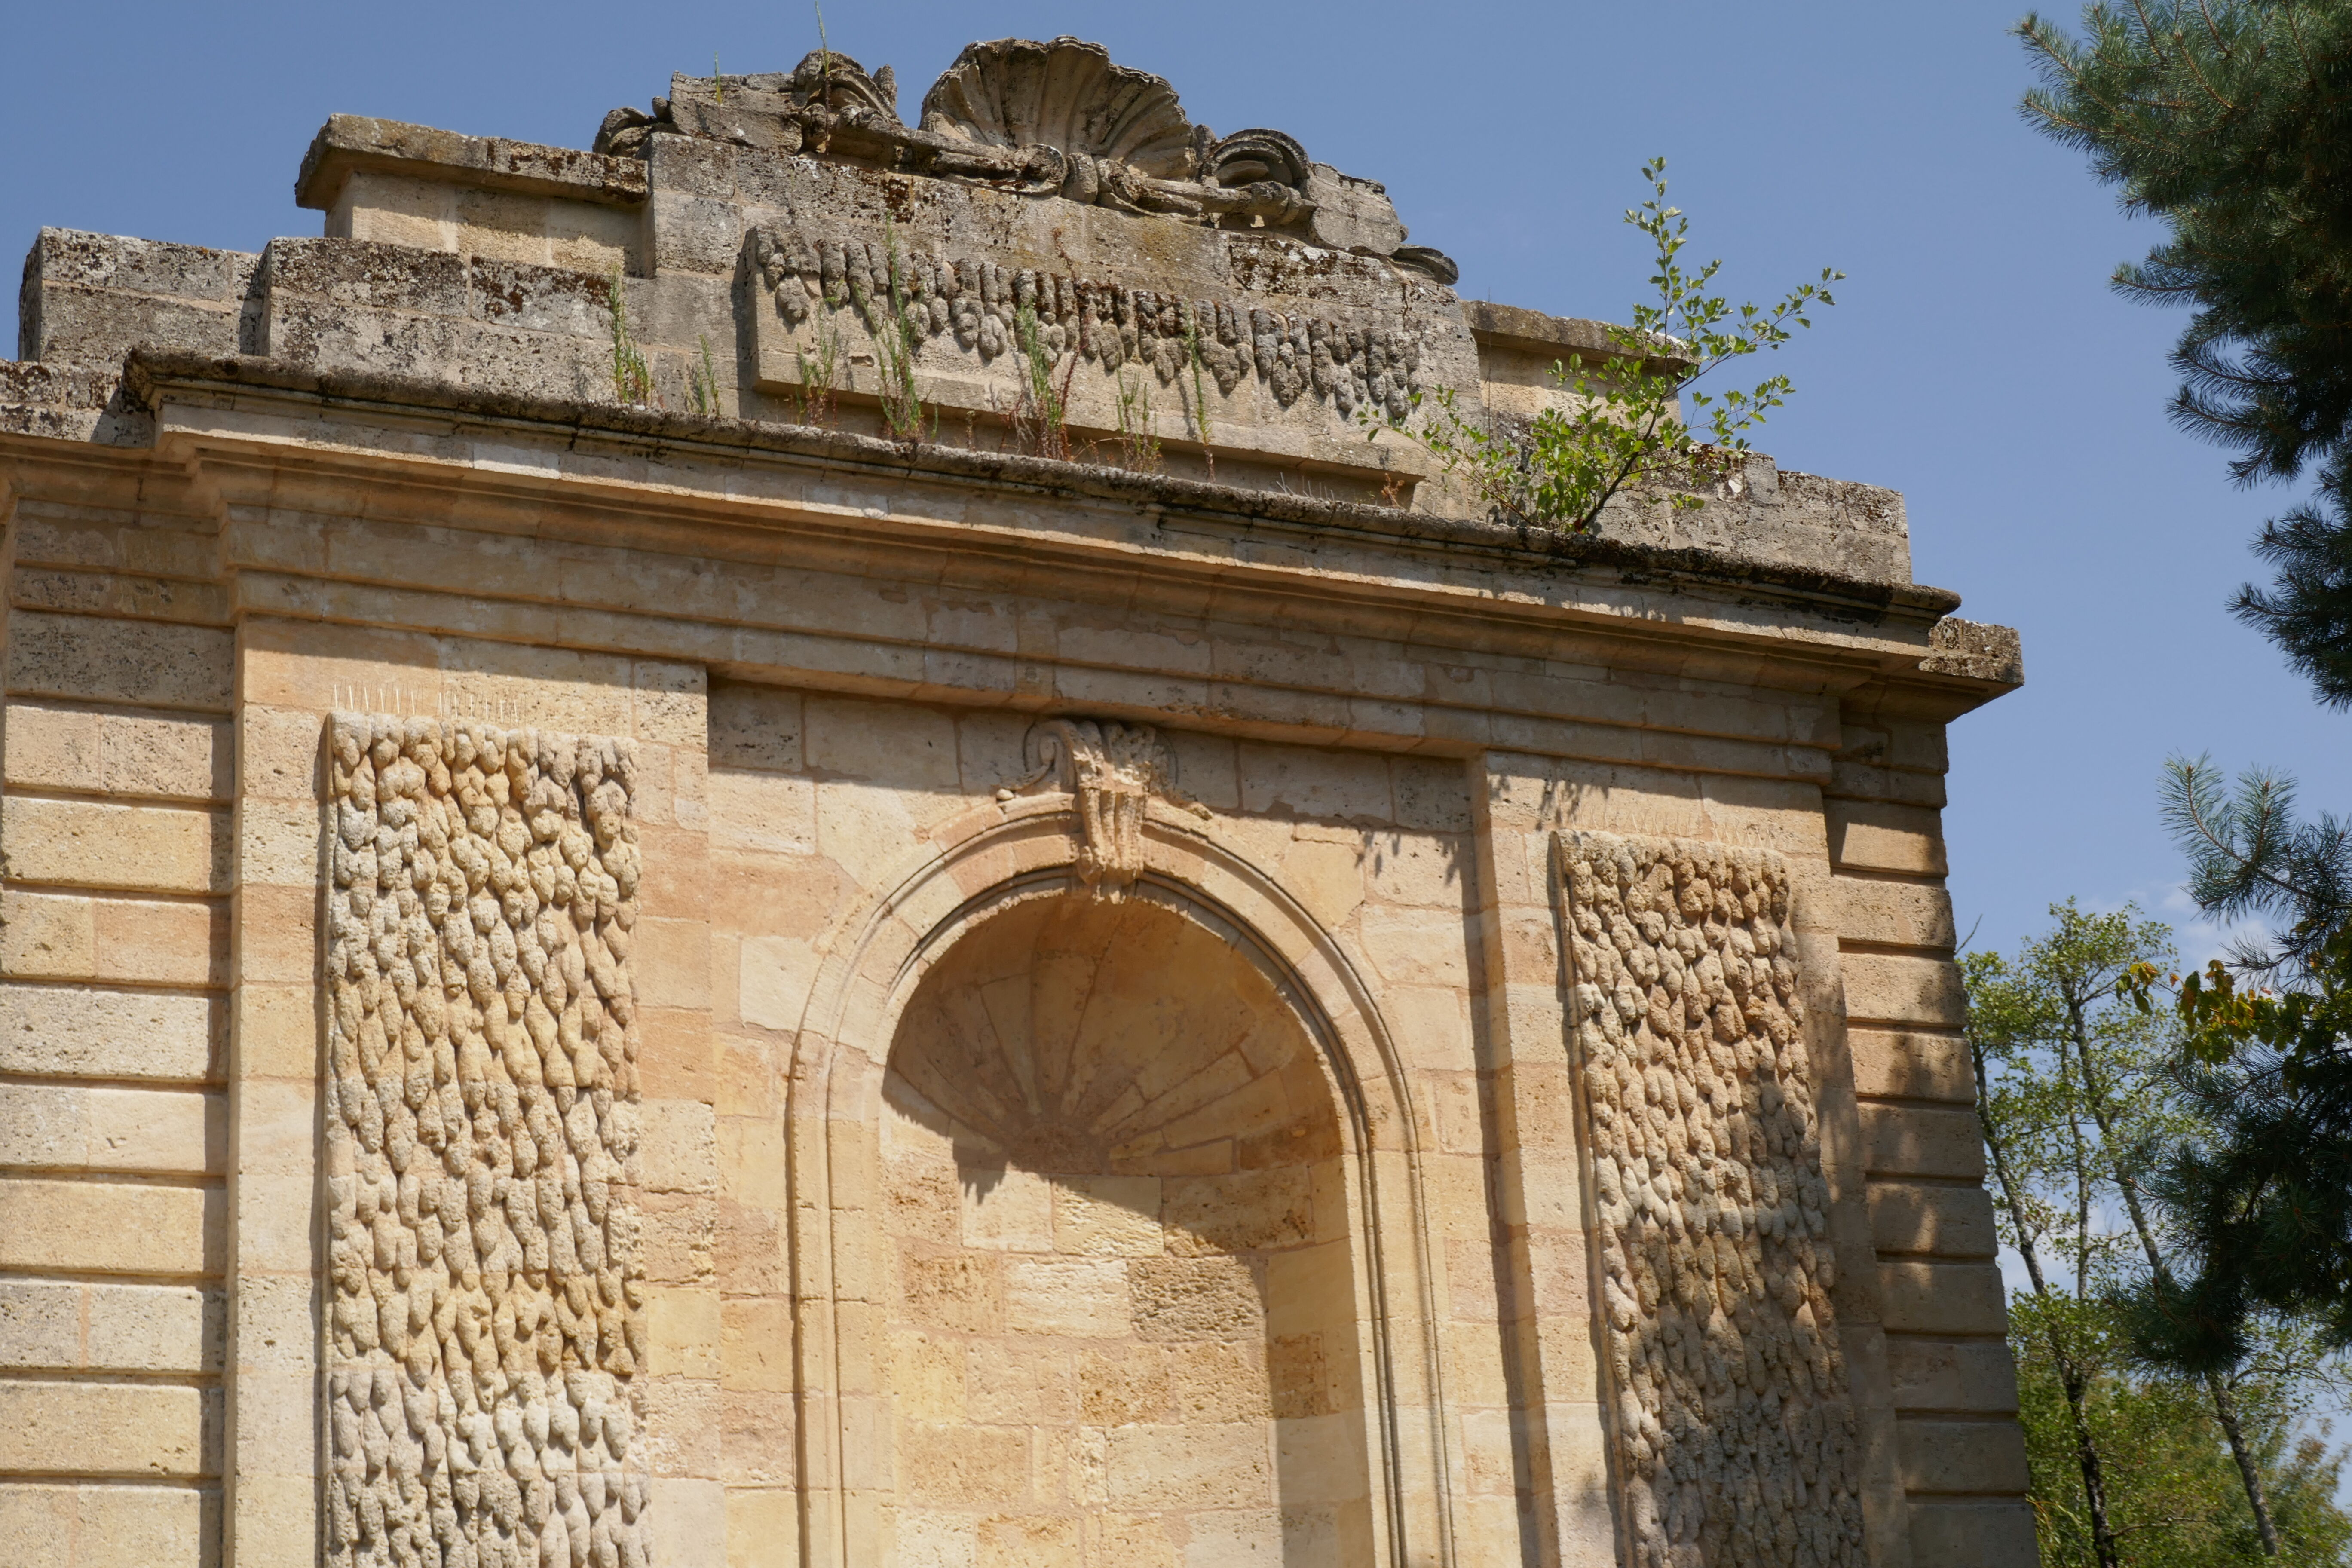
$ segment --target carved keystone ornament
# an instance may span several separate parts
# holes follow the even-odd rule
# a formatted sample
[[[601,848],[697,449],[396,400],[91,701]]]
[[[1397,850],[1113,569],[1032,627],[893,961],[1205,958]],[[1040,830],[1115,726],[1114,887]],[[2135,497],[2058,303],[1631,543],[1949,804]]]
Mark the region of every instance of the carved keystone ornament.
[[[1175,758],[1158,739],[1154,727],[1109,721],[1053,720],[1033,726],[1024,742],[1024,759],[1033,771],[1020,784],[997,791],[1000,802],[1037,791],[1049,782],[1074,797],[1082,834],[1076,868],[1080,882],[1097,897],[1110,902],[1122,899],[1143,868],[1142,827],[1149,796],[1156,792],[1175,805],[1206,819],[1210,812],[1175,788]]]

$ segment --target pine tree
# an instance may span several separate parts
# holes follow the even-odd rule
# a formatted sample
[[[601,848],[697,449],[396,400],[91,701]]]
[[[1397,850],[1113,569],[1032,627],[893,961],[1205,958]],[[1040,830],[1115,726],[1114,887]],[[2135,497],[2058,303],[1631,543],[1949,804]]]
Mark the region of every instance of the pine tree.
[[[2191,1134],[2172,1139],[2151,1166],[2148,1187],[2179,1223],[2183,1265],[2171,1279],[2147,1281],[2139,1293],[2137,1335],[2149,1353],[2187,1371],[2219,1367],[2243,1354],[2264,1318],[2283,1315],[2313,1322],[2335,1345],[2352,1345],[2352,826],[2329,816],[2298,821],[2292,786],[2275,777],[2252,773],[2227,793],[2204,760],[2170,764],[2166,816],[2190,863],[2189,891],[2206,910],[2228,919],[2266,919],[2274,932],[2241,942],[2200,973],[2168,978],[2143,963],[2126,983],[2151,1011],[2156,992],[2172,989],[2184,1031],[2181,1081],[2199,1115]]]
[[[2045,84],[2023,100],[2029,121],[2088,155],[2099,178],[2118,187],[2126,211],[2163,219],[2171,236],[2140,262],[2119,267],[2114,283],[2128,298],[2193,308],[2172,357],[2183,379],[2171,407],[2177,424],[2237,451],[2231,470],[2242,482],[2293,479],[2314,468],[2317,494],[2263,530],[2254,548],[2277,574],[2271,588],[2242,587],[2231,607],[2271,637],[2330,705],[2352,706],[2352,0],[2130,0],[2088,6],[2080,39],[2033,15],[2019,26]]]

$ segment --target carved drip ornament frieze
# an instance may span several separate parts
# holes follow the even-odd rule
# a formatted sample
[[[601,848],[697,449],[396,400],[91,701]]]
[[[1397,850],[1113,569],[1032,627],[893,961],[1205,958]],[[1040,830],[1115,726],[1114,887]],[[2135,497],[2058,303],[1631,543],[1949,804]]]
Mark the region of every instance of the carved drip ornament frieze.
[[[627,1166],[638,1136],[638,1042],[630,957],[640,861],[631,814],[633,761],[625,742],[439,720],[336,714],[331,728],[326,1095],[330,1344],[326,1382],[328,1561],[341,1568],[388,1568],[422,1562],[493,1568],[586,1563],[636,1568],[647,1563],[641,1372],[646,1352],[637,1204]]]
[[[1556,841],[1573,957],[1572,1026],[1589,1132],[1617,1488],[1633,1568],[1703,1568],[1740,1563],[1840,1568],[1864,1563],[1855,1423],[1830,1292],[1836,1281],[1811,1069],[1805,1040],[1786,865],[1777,854],[1695,842],[1568,831]]]
[[[1073,797],[1081,834],[1076,870],[1080,883],[1096,897],[1114,902],[1123,898],[1144,867],[1142,830],[1149,799],[1154,794],[1204,819],[1210,812],[1176,788],[1176,763],[1152,726],[1080,719],[1045,721],[1033,727],[1024,741],[1025,763],[1034,771],[1018,784],[997,791],[1001,802],[1052,785]]]
[[[597,153],[642,156],[653,136],[665,132],[719,141],[784,155],[813,156],[1213,227],[1266,230],[1393,262],[1449,286],[1459,275],[1451,260],[1425,247],[1410,247],[1383,186],[1313,162],[1296,140],[1278,131],[1253,128],[1223,138],[1188,120],[1172,87],[1162,78],[1114,64],[1102,46],[1063,36],[1048,42],[1006,39],[970,45],[925,95],[918,127],[899,119],[894,73],[887,67],[871,74],[840,53],[812,52],[792,72],[673,79],[670,93],[645,111],[625,107],[608,113],[593,143]]]
[[[958,349],[985,363],[1019,349],[1022,312],[1031,312],[1041,348],[1054,364],[1066,353],[1114,377],[1128,364],[1150,369],[1162,385],[1181,383],[1197,360],[1202,375],[1226,396],[1255,374],[1286,408],[1310,392],[1349,419],[1360,406],[1402,420],[1423,391],[1421,334],[1074,278],[976,258],[955,259],[790,223],[768,223],[755,227],[747,240],[752,268],[787,328],[845,312],[869,334],[885,331],[895,308],[916,344]]]

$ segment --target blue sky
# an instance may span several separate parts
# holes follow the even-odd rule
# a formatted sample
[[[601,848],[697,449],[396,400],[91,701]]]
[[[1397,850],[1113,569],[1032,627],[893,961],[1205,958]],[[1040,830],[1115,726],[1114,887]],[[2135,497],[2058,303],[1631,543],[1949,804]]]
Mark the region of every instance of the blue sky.
[[[2109,294],[2106,275],[2157,233],[2122,219],[2075,155],[2037,138],[2014,112],[2029,66],[2008,31],[2018,0],[1934,5],[1276,4],[1129,6],[835,0],[825,16],[834,47],[898,73],[904,110],[971,37],[1078,33],[1174,81],[1195,121],[1288,130],[1319,159],[1387,183],[1414,237],[1458,258],[1465,292],[1570,315],[1622,317],[1643,282],[1641,238],[1619,224],[1644,158],[1663,153],[1703,256],[1722,255],[1733,294],[1766,298],[1832,264],[1850,275],[1814,332],[1780,357],[1798,392],[1757,443],[1787,467],[1868,481],[1906,492],[1918,578],[1964,593],[1964,615],[2022,629],[2029,685],[1955,727],[1948,832],[1961,929],[2008,948],[2067,894],[2103,908],[2131,899],[2170,919],[2179,868],[2154,809],[2160,763],[2176,751],[2299,773],[2312,805],[2341,807],[2352,720],[2319,710],[2266,644],[2223,612],[2228,591],[2256,570],[2245,542],[2291,495],[2232,489],[2221,454],[2168,427],[2166,353],[2180,321]],[[606,109],[663,92],[669,72],[786,68],[817,41],[814,10],[794,4],[276,5],[17,6],[6,23],[16,152],[0,163],[0,248],[20,253],[42,223],[248,249],[319,226],[290,201],[299,155],[325,115],[340,110],[583,147]]]

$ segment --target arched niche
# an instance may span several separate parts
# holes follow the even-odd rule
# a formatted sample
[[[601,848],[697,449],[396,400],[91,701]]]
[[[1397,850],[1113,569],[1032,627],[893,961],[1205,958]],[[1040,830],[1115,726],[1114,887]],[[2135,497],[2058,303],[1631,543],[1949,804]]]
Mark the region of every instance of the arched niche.
[[[901,1014],[884,1076],[880,1141],[887,1347],[884,1388],[897,1463],[896,1530],[904,1561],[969,1542],[1008,1562],[1341,1563],[1369,1557],[1373,1503],[1340,1105],[1302,1018],[1250,952],[1163,900],[1060,893],[1014,901],[969,930],[925,974]]]
[[[1066,797],[995,803],[941,828],[829,932],[794,1047],[788,1117],[803,1561],[831,1565],[976,1560],[981,1521],[1028,1517],[1009,1510],[936,1508],[919,1500],[899,1442],[894,1321],[903,1288],[891,1161],[915,1153],[922,1108],[889,1089],[891,1063],[919,1004],[976,983],[1024,926],[990,927],[1030,905],[1091,902],[1078,877],[1079,823]],[[1372,986],[1348,954],[1280,885],[1206,825],[1152,804],[1142,831],[1146,865],[1123,903],[1096,905],[1097,911],[1150,905],[1150,931],[1169,934],[1168,919],[1197,928],[1225,953],[1214,973],[1263,1003],[1269,992],[1310,1047],[1331,1120],[1310,1109],[1302,1145],[1335,1128],[1338,1173],[1345,1246],[1228,1250],[1249,1278],[1257,1342],[1237,1333],[1226,1344],[1265,1342],[1269,1310],[1252,1256],[1292,1251],[1343,1272],[1315,1301],[1348,1300],[1346,1331],[1318,1305],[1331,1415],[1273,1416],[1275,1510],[1316,1495],[1332,1502],[1328,1539],[1307,1518],[1270,1553],[1232,1555],[1234,1562],[1436,1563],[1452,1561],[1448,1473],[1462,1462],[1446,1432],[1415,1112]],[[1082,1174],[1041,1169],[1099,1143],[1084,1133],[1055,1145],[1030,1121],[997,1136],[1005,1174],[992,1186],[987,1157],[961,1162],[941,1184],[935,1142],[929,1224],[937,1227],[951,1191],[961,1250],[968,1163],[972,1208],[992,1216],[996,1197],[1020,1202],[1016,1177]],[[1154,1516],[1096,1504],[1103,1550],[1077,1560],[1145,1563],[1221,1560],[1205,1536],[1200,1552],[1118,1557],[1113,1515]],[[1353,1424],[1360,1442],[1316,1443],[1286,1420]],[[1185,1006],[1180,989],[1162,986],[1142,1013]],[[1303,1467],[1337,1459],[1339,1475],[1316,1479]],[[1035,1542],[1035,1561],[1058,1555],[1051,1536]],[[933,1101],[932,1121],[965,1114]],[[1173,1542],[1164,1523],[1138,1539]],[[1022,1540],[996,1541],[1021,1561]],[[1367,1541],[1338,1538],[1363,1522]],[[1264,1373],[1270,1405],[1276,1371]]]

